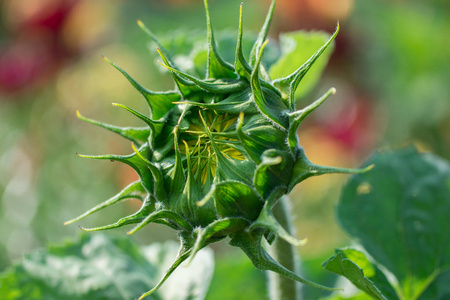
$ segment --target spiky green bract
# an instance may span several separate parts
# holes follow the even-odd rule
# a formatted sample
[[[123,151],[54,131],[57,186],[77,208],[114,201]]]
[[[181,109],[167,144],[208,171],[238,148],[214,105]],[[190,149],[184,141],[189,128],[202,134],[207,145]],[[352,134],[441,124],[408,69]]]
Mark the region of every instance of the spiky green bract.
[[[274,9],[275,1],[271,5],[268,16],[250,55],[250,62],[246,62],[242,49],[243,20],[241,5],[235,63],[232,65],[222,59],[216,46],[207,4],[205,0],[208,34],[208,49],[207,72],[205,79],[197,78],[181,71],[174,64],[167,50],[158,42],[153,34],[139,21],[139,26],[144,29],[157,44],[162,64],[172,75],[179,90],[170,92],[152,92],[142,86],[120,67],[104,58],[114,67],[143,95],[151,110],[148,116],[138,112],[125,105],[115,104],[143,120],[143,128],[123,128],[98,122],[78,115],[81,119],[108,129],[132,141],[134,152],[127,156],[114,155],[86,156],[91,158],[118,161],[129,165],[138,173],[140,180],[130,185],[117,195],[68,223],[72,223],[96,211],[124,199],[135,198],[142,200],[142,208],[135,213],[109,225],[83,230],[90,231],[111,229],[130,224],[136,224],[128,233],[133,233],[149,223],[162,223],[178,231],[182,246],[175,262],[156,288],[143,295],[147,296],[157,289],[177,266],[210,243],[230,237],[230,244],[241,248],[258,268],[276,272],[291,279],[320,288],[329,289],[299,277],[273,260],[261,246],[263,236],[271,243],[275,235],[295,245],[300,245],[304,243],[289,235],[277,221],[272,212],[272,207],[280,197],[290,192],[296,184],[309,177],[331,173],[357,173],[365,170],[339,169],[319,166],[310,162],[299,145],[296,132],[305,117],[322,104],[335,90],[331,89],[321,98],[302,110],[295,111],[293,96],[299,83],[315,61],[336,36],[337,31],[324,46],[293,74],[283,79],[270,80],[261,63],[267,41],[267,33]]]

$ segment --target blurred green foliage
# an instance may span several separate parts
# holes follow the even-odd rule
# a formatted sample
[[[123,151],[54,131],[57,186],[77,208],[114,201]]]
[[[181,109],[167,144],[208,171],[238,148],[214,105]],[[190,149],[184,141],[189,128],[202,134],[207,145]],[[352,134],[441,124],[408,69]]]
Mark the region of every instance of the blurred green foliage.
[[[66,241],[63,245],[51,246],[46,251],[42,250],[27,254],[21,263],[13,266],[10,270],[0,276],[0,298],[7,300],[23,299],[50,300],[68,299],[73,300],[130,300],[135,299],[152,288],[157,283],[172,259],[177,255],[178,247],[176,242],[157,243],[144,247],[139,246],[126,237],[116,238],[103,234],[86,234],[76,241]],[[147,299],[182,300],[203,298],[207,291],[214,267],[213,253],[209,248],[199,253],[200,257],[177,273],[167,281],[165,286]]]
[[[397,144],[413,139],[419,140],[438,155],[450,158],[450,140],[448,136],[450,113],[450,69],[448,65],[450,58],[450,20],[449,16],[450,8],[446,1],[383,1],[369,0],[364,2],[358,1],[348,27],[349,33],[352,37],[354,75],[363,86],[366,93],[380,104],[380,108],[389,125],[384,143]]]
[[[170,76],[159,72],[153,49],[144,33],[137,28],[135,20],[139,18],[165,42],[181,48],[190,43],[205,24],[202,1],[193,1],[188,5],[168,5],[160,1],[142,1],[104,1],[108,8],[101,13],[110,15],[107,33],[102,35],[97,43],[83,50],[79,57],[68,64],[42,88],[17,95],[0,95],[0,270],[11,264],[11,260],[32,249],[77,233],[79,228],[62,226],[63,222],[109,197],[123,185],[123,178],[130,174],[113,164],[103,163],[93,164],[76,157],[75,153],[129,152],[122,140],[108,135],[106,143],[104,132],[83,124],[75,118],[75,110],[79,109],[88,116],[94,115],[105,121],[114,120],[128,124],[135,122],[112,109],[105,109],[105,103],[127,100],[138,106],[143,102],[121,77],[100,59],[101,52],[124,67],[139,81],[155,91],[173,88]],[[381,124],[383,138],[376,142],[380,145],[396,145],[412,140],[446,158],[450,158],[450,106],[449,63],[450,59],[450,25],[448,1],[385,1],[355,1],[354,11],[348,20],[341,20],[342,27],[338,42],[343,40],[349,54],[343,62],[345,68],[336,70],[332,63],[325,73],[329,82],[347,81],[347,86],[354,86],[362,96],[378,106],[371,113]],[[341,247],[346,236],[336,233],[337,224],[332,221],[331,214],[339,180],[328,185],[301,186],[301,189],[315,189],[320,192],[298,192],[293,195],[294,201],[302,201],[302,206],[294,205],[300,235],[309,230]],[[236,28],[228,28],[230,24],[237,24],[240,0],[211,1],[211,13],[215,28],[219,30],[227,28],[229,33],[223,33],[224,41],[220,46],[221,52],[229,61],[233,61],[233,52],[227,53],[228,43],[234,43]],[[330,255],[330,244],[316,243],[311,236],[307,261],[303,261],[305,277],[327,283],[313,276],[326,276],[318,263],[326,255]],[[256,32],[262,24],[266,8],[259,0],[254,1],[246,0],[245,5],[244,30]],[[110,209],[107,213],[91,217],[85,226],[106,224],[135,209],[132,204]],[[167,232],[159,228],[137,233],[137,239],[143,243],[163,239]],[[224,263],[219,259],[215,278],[225,277],[228,259],[225,255]],[[245,276],[262,292],[263,274],[256,271],[259,276]],[[1,22],[0,37],[3,45],[8,28]],[[330,148],[323,155],[324,159],[335,152],[336,148]],[[192,55],[191,48],[187,47],[183,55]],[[222,11],[236,11],[223,18]],[[443,274],[436,281],[449,282]],[[112,173],[120,175],[111,182]],[[268,58],[279,55],[266,53]],[[336,20],[331,20],[329,30]],[[338,93],[347,95],[344,89]],[[305,194],[311,199],[302,199]]]
[[[265,273],[255,268],[246,255],[241,251],[237,251],[234,249],[227,253],[223,253],[217,261],[212,281],[205,300],[224,299],[234,299],[238,300],[255,299],[268,299],[268,289],[266,285],[266,277]]]

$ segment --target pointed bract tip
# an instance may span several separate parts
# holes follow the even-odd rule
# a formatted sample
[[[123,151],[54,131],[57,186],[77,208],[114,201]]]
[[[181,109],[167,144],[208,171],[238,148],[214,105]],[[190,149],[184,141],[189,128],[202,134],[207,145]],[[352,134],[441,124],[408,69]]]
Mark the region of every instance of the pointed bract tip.
[[[371,170],[375,167],[375,164],[372,164],[367,167],[362,169],[361,171],[362,173],[367,172]]]
[[[156,49],[159,55],[166,65],[169,65],[168,61],[164,55],[163,54],[160,48],[158,47],[156,47]],[[166,66],[162,64],[161,61],[158,60],[158,61],[161,65]]]
[[[84,231],[86,232],[90,231],[88,229],[83,227],[80,225],[79,224],[79,228]]]
[[[127,235],[131,235],[133,234],[142,228],[142,222],[141,222],[132,229],[126,232]]]
[[[82,117],[79,111],[80,110],[76,110],[76,114],[78,118],[81,118]]]
[[[354,174],[362,174],[368,172],[374,168],[375,166],[375,164],[372,164],[364,168],[354,169],[347,169],[350,171],[347,173]]]
[[[210,189],[210,190],[207,195],[205,195],[203,199],[199,201],[196,202],[196,205],[199,207],[201,207],[205,205],[210,200],[212,196],[215,192],[216,186],[217,185],[213,184]]]
[[[141,158],[145,163],[149,163],[147,159],[144,157],[143,156],[136,147],[134,143],[132,141],[131,145],[133,150],[139,158]]]
[[[340,29],[340,23],[338,19],[337,21],[335,30],[335,34],[333,35],[337,35]]]
[[[142,295],[138,298],[138,300],[142,300],[146,297],[150,295],[151,294],[146,293]]]
[[[133,142],[132,141],[131,146],[134,152],[135,151],[137,154],[138,152],[138,150]]]
[[[239,117],[237,123],[236,129],[239,131],[241,131],[243,126],[245,116],[243,112],[240,112]]]
[[[253,74],[259,74],[255,71],[257,70],[259,65],[261,62],[263,53],[265,48],[269,41],[270,40],[266,39],[261,46],[258,54],[257,55],[257,63],[255,69],[253,70]]]
[[[242,123],[244,121],[245,115],[243,111],[241,111],[239,115],[239,122]]]
[[[299,241],[298,247],[299,246],[303,246],[307,244],[308,242],[308,238],[306,237],[304,238],[300,240]]]
[[[296,247],[301,247],[306,245],[308,240],[307,238],[302,239],[300,240],[296,239],[292,239],[286,240],[286,238],[282,238],[286,241],[292,245]]]
[[[199,113],[199,117],[202,123],[206,130],[208,128],[207,124],[200,110]]]
[[[165,64],[159,60],[156,61],[162,66],[170,70],[170,67]]]
[[[143,22],[139,19],[136,20],[136,21],[139,27],[140,27],[144,26]]]

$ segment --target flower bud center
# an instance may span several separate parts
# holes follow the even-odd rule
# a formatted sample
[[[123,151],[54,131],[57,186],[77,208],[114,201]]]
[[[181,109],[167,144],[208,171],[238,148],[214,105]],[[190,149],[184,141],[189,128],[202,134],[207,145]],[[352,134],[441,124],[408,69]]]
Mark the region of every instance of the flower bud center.
[[[202,187],[207,181],[208,177],[214,179],[217,169],[217,152],[229,159],[244,160],[245,158],[239,149],[239,141],[236,132],[236,126],[237,116],[233,116],[228,114],[218,114],[212,110],[199,110],[199,114],[200,118],[193,120],[189,127],[182,136],[182,141],[179,145],[180,152],[185,155],[189,154],[191,168],[196,180],[201,182]]]

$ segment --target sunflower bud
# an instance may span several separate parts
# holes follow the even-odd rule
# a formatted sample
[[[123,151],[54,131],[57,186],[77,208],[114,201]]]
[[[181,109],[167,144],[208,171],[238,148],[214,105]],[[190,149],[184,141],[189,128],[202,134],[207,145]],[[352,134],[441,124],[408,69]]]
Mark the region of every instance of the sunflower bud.
[[[268,32],[276,0],[272,3],[265,23],[252,49],[249,62],[245,60],[242,48],[242,4],[240,11],[239,31],[234,65],[223,60],[217,50],[208,10],[208,4],[205,0],[207,23],[208,56],[206,78],[201,79],[182,72],[174,63],[169,53],[140,21],[137,22],[157,45],[162,65],[170,71],[177,86],[177,91],[154,92],[143,87],[121,68],[109,60],[104,59],[120,72],[145,98],[151,111],[150,115],[145,115],[124,105],[116,104],[142,120],[145,126],[137,128],[123,128],[88,119],[78,114],[81,119],[117,133],[132,142],[134,152],[128,156],[110,155],[97,156],[79,155],[87,158],[118,161],[131,166],[138,174],[140,179],[128,186],[117,195],[67,223],[73,223],[103,208],[129,198],[136,198],[142,200],[142,206],[137,212],[112,224],[95,228],[82,228],[86,231],[106,230],[136,224],[128,233],[133,233],[150,223],[164,224],[178,231],[181,242],[180,252],[172,266],[156,287],[141,297],[145,297],[155,291],[181,263],[209,244],[230,237],[230,244],[242,248],[257,268],[273,271],[292,279],[320,288],[329,289],[301,278],[274,261],[261,246],[263,237],[270,242],[277,236],[295,245],[304,243],[287,233],[272,214],[272,207],[280,197],[288,193],[300,182],[310,177],[330,173],[357,173],[365,170],[358,170],[324,167],[311,163],[306,157],[298,142],[297,129],[306,117],[335,92],[334,87],[312,104],[300,110],[295,109],[294,95],[299,83],[317,59],[332,42],[338,33],[339,26],[327,42],[292,74],[284,78],[272,80],[261,64]]]

